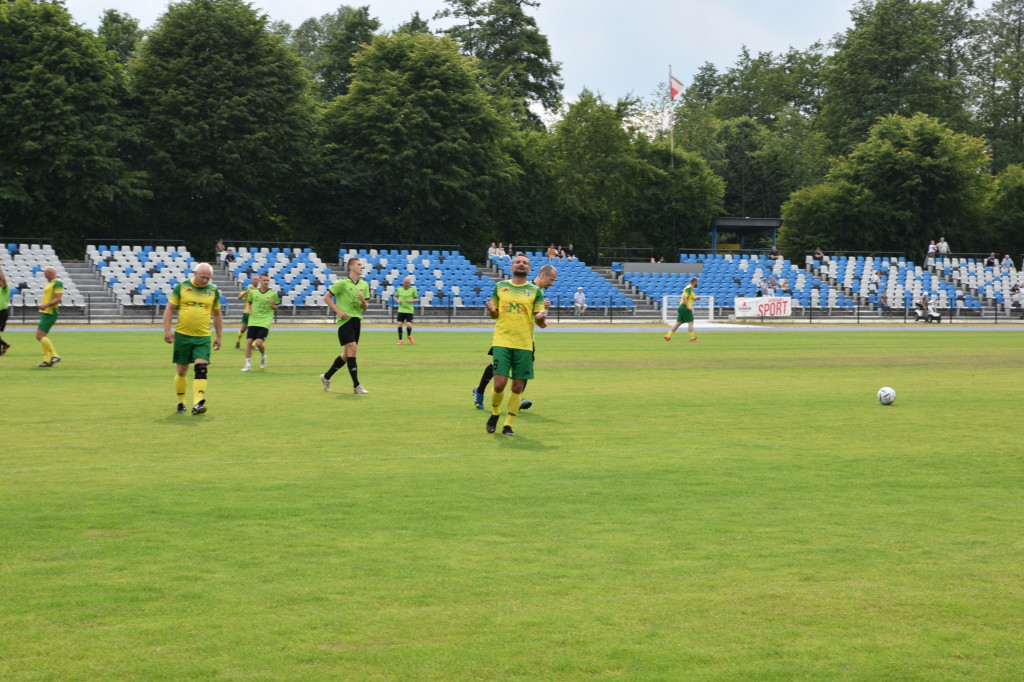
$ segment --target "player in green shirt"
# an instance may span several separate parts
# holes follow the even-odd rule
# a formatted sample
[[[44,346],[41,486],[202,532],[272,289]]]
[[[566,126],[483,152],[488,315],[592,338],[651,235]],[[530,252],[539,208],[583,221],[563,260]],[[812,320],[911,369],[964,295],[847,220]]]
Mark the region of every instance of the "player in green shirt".
[[[193,399],[192,415],[200,415],[206,412],[205,396],[207,384],[208,367],[211,356],[211,319],[217,335],[212,342],[213,351],[221,348],[223,324],[219,290],[212,282],[212,267],[207,263],[199,263],[191,278],[175,285],[163,315],[164,339],[169,344],[173,344],[172,360],[176,366],[174,385],[177,398],[177,413],[182,414],[186,412],[184,402],[187,386],[186,375],[189,363],[194,365]],[[173,332],[171,327],[176,309],[178,320]]]
[[[246,333],[249,325],[250,309],[251,305],[248,298],[249,292],[259,287],[259,275],[253,273],[250,284],[241,291],[236,298],[239,300],[245,300],[241,322],[241,326],[236,339],[235,350],[240,349],[240,343],[243,337]]]
[[[688,325],[689,338],[690,342],[697,342],[694,330],[693,304],[699,297],[695,295],[695,288],[698,282],[698,278],[693,277],[688,286],[684,288],[677,314],[677,320],[671,329],[664,337],[666,341],[670,341],[673,334],[684,321]]]
[[[347,364],[356,395],[369,393],[358,381],[356,356],[363,312],[367,309],[370,295],[368,283],[362,279],[363,263],[360,258],[352,258],[347,262],[348,276],[332,284],[323,299],[336,316],[338,339],[343,351],[334,361],[332,365],[320,378],[325,392],[330,392],[330,380],[337,371]]]
[[[494,373],[492,393],[492,414],[486,424],[486,432],[494,434],[501,411],[505,388],[510,378],[512,382],[502,434],[512,436],[516,435],[511,426],[521,406],[526,381],[533,378],[533,329],[535,324],[542,328],[547,326],[543,290],[526,279],[530,269],[530,262],[528,257],[521,253],[514,257],[511,264],[512,278],[497,283],[485,306],[490,317],[496,321],[492,343]]]
[[[245,354],[245,364],[241,371],[245,372],[250,371],[250,367],[253,345],[257,347],[261,355],[260,369],[267,368],[267,356],[265,342],[269,334],[269,329],[274,319],[274,313],[279,308],[281,301],[279,294],[275,291],[269,289],[270,277],[267,273],[259,277],[259,288],[250,289],[246,299],[250,309],[247,333],[247,344]]]
[[[398,324],[398,345],[402,345],[402,323],[405,322],[407,330],[407,337],[410,344],[415,345],[412,335],[412,326],[414,311],[414,303],[419,301],[418,293],[416,287],[411,286],[411,280],[408,276],[403,279],[402,286],[395,291],[394,299],[398,304],[397,318]]]
[[[9,314],[10,288],[2,268],[0,268],[0,333],[4,333]],[[11,345],[5,342],[0,337],[0,355],[6,354]]]

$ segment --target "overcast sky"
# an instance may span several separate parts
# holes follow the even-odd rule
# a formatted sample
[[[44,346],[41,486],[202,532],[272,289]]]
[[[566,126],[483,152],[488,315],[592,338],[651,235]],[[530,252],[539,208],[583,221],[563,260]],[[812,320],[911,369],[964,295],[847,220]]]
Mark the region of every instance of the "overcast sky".
[[[668,67],[686,85],[701,64],[707,61],[722,69],[733,64],[744,44],[754,54],[761,51],[784,52],[791,46],[803,50],[816,41],[826,42],[849,27],[851,0],[634,0],[543,0],[534,13],[540,31],[548,37],[554,60],[561,63],[564,94],[571,100],[585,87],[602,94],[608,102],[630,93],[646,99],[668,80]],[[393,29],[417,12],[429,21],[444,4],[443,0],[355,0],[347,2],[324,0],[256,0],[250,4],[266,13],[273,20],[282,20],[296,27],[308,18],[333,12],[344,3],[358,7],[369,3],[371,14],[380,20],[384,29]],[[167,6],[167,2],[135,0],[65,0],[65,4],[77,22],[95,29],[104,10],[110,8],[131,14],[145,28],[151,26]],[[977,0],[976,6],[989,7],[992,0]]]

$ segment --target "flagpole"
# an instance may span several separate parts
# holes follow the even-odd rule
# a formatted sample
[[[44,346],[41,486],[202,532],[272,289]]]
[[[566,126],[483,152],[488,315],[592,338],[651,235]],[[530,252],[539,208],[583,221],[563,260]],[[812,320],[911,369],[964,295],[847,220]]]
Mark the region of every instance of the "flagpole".
[[[669,68],[669,79],[670,101],[670,165],[674,170],[674,105],[673,107],[674,99],[672,96],[672,68],[670,63]]]

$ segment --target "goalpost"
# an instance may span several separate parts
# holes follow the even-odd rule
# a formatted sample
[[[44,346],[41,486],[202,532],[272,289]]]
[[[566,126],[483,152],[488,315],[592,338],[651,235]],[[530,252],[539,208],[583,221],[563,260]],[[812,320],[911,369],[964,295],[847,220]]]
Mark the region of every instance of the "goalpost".
[[[676,320],[678,308],[681,302],[682,293],[678,294],[664,295],[662,298],[662,320],[667,325],[673,324]],[[694,301],[694,320],[703,320],[705,309],[707,314],[707,321],[714,322],[714,296],[701,296]]]

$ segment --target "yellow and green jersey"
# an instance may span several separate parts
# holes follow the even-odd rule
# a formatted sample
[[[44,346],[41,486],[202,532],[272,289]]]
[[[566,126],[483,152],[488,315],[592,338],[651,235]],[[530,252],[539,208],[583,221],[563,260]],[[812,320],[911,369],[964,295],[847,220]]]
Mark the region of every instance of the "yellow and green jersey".
[[[398,287],[395,292],[395,296],[399,299],[399,304],[397,312],[402,313],[414,313],[414,304],[411,300],[418,298],[417,290],[415,286],[411,286],[407,289],[403,287]]]
[[[275,311],[272,304],[280,305],[280,297],[276,291],[269,289],[264,293],[258,288],[251,288],[246,298],[246,302],[249,307],[249,326],[269,328],[273,321]]]
[[[681,297],[680,308],[687,308],[692,310],[693,304],[696,297],[695,292],[692,285],[687,285],[684,289]]]
[[[358,282],[353,282],[350,277],[345,277],[331,285],[329,290],[334,297],[336,306],[342,311],[348,314],[348,318],[337,318],[336,322],[339,327],[346,323],[350,318],[363,318],[363,309],[357,293],[362,292],[364,298],[369,301],[370,297],[369,284],[361,278]]]
[[[251,303],[249,297],[249,293],[255,290],[258,290],[258,287],[250,285],[245,288],[246,294],[244,301],[243,314],[249,314],[251,311]]]
[[[58,277],[48,283],[44,289],[41,303],[39,307],[42,312],[48,314],[58,314],[59,304],[48,306],[47,303],[55,298],[63,292],[63,283]]]
[[[533,350],[533,331],[536,313],[544,310],[543,290],[531,282],[521,285],[513,284],[510,279],[496,283],[491,298],[498,311],[493,337],[492,346],[526,350]]]
[[[210,283],[203,287],[197,287],[190,279],[176,285],[169,299],[169,303],[178,307],[178,321],[175,331],[185,336],[209,336],[212,313],[220,308],[220,295],[216,285]]]

